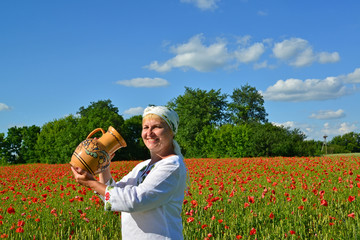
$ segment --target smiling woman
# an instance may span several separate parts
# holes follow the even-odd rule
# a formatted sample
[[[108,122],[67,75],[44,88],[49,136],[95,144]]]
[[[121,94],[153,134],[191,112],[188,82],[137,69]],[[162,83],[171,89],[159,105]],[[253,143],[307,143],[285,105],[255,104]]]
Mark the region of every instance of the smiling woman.
[[[150,152],[151,158],[139,164],[118,182],[114,181],[109,168],[99,175],[99,182],[90,174],[83,170],[76,168],[72,168],[73,173],[77,182],[92,189],[100,194],[105,204],[105,211],[121,211],[122,239],[183,239],[182,228],[183,230],[181,214],[187,175],[186,169],[179,145],[174,139],[179,123],[179,118],[176,112],[165,107],[161,106],[151,106],[144,110],[142,126],[142,137],[146,146]]]
[[[174,148],[172,147],[174,134],[167,123],[159,116],[155,114],[147,114],[143,120],[143,124],[142,137],[146,146],[150,151],[152,162],[150,163],[154,163],[159,160],[164,156],[174,155]]]

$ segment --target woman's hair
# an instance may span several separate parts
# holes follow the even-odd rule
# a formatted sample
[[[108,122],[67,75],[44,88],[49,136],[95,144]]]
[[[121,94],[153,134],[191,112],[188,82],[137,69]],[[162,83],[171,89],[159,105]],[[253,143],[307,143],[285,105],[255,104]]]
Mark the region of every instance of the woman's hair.
[[[144,120],[148,119],[152,119],[159,120],[163,123],[164,123],[169,127],[170,131],[174,134],[171,128],[165,120],[161,117],[155,114],[147,114],[144,118],[143,116],[142,123],[143,125],[144,121]]]

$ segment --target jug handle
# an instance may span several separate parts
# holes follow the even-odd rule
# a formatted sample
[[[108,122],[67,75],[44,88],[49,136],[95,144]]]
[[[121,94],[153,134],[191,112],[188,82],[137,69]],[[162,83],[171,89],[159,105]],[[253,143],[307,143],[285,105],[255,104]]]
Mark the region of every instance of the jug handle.
[[[104,133],[105,135],[105,131],[101,128],[97,128],[93,130],[87,137],[87,139],[91,137],[91,136],[97,132],[101,131],[103,135]]]

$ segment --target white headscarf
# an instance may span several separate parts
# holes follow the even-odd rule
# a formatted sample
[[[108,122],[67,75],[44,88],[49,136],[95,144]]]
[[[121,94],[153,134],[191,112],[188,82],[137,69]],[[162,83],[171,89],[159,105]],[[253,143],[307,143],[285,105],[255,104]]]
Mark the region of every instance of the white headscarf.
[[[145,109],[143,115],[143,119],[146,115],[150,114],[154,114],[162,118],[168,125],[171,129],[173,131],[174,135],[177,133],[179,122],[179,117],[177,113],[175,111],[164,106],[150,106]],[[176,154],[182,156],[181,149],[178,143],[173,139],[174,150]]]

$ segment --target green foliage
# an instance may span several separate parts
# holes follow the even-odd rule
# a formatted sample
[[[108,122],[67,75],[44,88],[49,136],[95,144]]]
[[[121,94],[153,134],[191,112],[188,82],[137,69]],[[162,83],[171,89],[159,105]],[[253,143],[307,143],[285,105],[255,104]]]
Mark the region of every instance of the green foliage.
[[[306,136],[297,129],[293,130],[292,131],[283,127],[277,126],[270,123],[266,123],[264,124],[251,124],[251,130],[250,141],[252,145],[251,150],[251,156],[255,157],[262,156],[304,156],[303,142]]]
[[[226,124],[219,127],[215,127],[212,125],[206,126],[196,137],[195,147],[198,149],[197,153],[198,154],[192,157],[210,157],[214,158],[229,157],[243,157],[248,156],[249,142],[249,136],[250,132],[246,125],[234,125]]]
[[[180,120],[179,129],[176,138],[180,145],[188,156],[195,156],[198,148],[194,147],[197,134],[202,131],[205,126],[213,125],[218,126],[225,122],[227,117],[226,108],[227,108],[226,101],[226,94],[221,94],[220,90],[211,90],[209,91],[197,89],[193,89],[186,87],[184,95],[179,96],[168,103],[169,107],[174,109],[178,113]]]
[[[123,124],[121,129],[121,134],[126,141],[127,147],[121,150],[116,153],[116,158],[113,160],[141,160],[150,158],[149,152],[144,143],[141,137],[142,127],[142,115],[137,115],[125,120],[124,124]]]
[[[36,149],[36,144],[38,136],[40,133],[40,127],[33,125],[34,126],[26,127],[26,126],[22,128],[22,142],[19,154],[22,158],[24,163],[35,163],[39,162],[39,158]]]
[[[40,132],[40,128],[34,125],[29,127],[13,127],[8,129],[8,133],[6,139],[2,133],[0,136],[0,161],[2,165],[9,164],[18,164],[23,163],[34,162],[38,159],[36,153],[35,148],[37,137]]]
[[[79,143],[84,139],[79,136],[79,130],[82,127],[78,125],[79,119],[71,115],[67,116],[67,117],[53,121],[45,124],[42,128],[37,141],[36,147],[37,153],[39,157],[40,162],[52,164],[53,163],[68,163],[74,150]]]
[[[88,107],[84,108],[85,107],[80,107],[79,111],[77,112],[80,116],[78,126],[78,131],[81,135],[81,139],[85,139],[89,133],[93,130],[97,128],[101,128],[105,131],[111,126],[118,130],[120,129],[124,122],[124,120],[122,116],[118,114],[118,108],[113,105],[110,100],[101,100],[97,102],[92,102]],[[94,136],[101,136],[101,132],[99,134]]]
[[[7,137],[6,138],[5,145],[7,149],[8,152],[6,154],[7,160],[10,164],[23,163],[23,160],[21,155],[20,154],[20,150],[22,139],[22,129],[17,127],[13,127],[8,129]]]
[[[4,133],[0,133],[0,165],[5,165],[7,164],[7,160],[6,156],[7,150],[5,143],[5,135]]]
[[[308,156],[321,155],[322,142],[313,140],[305,141],[306,136],[298,129],[293,130],[268,123],[267,116],[264,106],[264,101],[260,93],[253,87],[246,85],[238,89],[234,89],[230,103],[227,102],[228,95],[222,94],[220,90],[206,90],[186,88],[184,94],[172,99],[167,105],[178,113],[180,120],[180,125],[176,138],[182,149],[184,156],[189,158],[200,157],[222,158],[229,157],[233,158],[246,157],[275,156]],[[113,161],[122,160],[141,160],[149,158],[149,152],[141,139],[142,123],[142,116],[138,115],[125,120],[118,113],[118,108],[114,106],[110,100],[101,100],[96,102],[92,102],[86,107],[80,107],[76,116],[72,115],[46,123],[41,128],[36,126],[26,127],[13,127],[8,130],[7,136],[0,134],[0,165],[27,163],[68,163],[75,148],[96,128],[101,128],[106,132],[109,126],[113,126],[123,136],[128,146],[117,151]],[[329,144],[328,153],[360,152],[360,134],[352,132],[334,138]],[[101,137],[100,131],[91,137]]]
[[[341,136],[337,136],[332,139],[329,144],[332,149],[333,149],[333,153],[337,153],[356,152],[360,152],[360,134],[358,133],[350,132]]]
[[[261,122],[266,124],[267,120],[266,116],[268,115],[264,107],[264,101],[262,95],[257,91],[255,87],[252,87],[247,84],[238,89],[238,88],[234,89],[233,93],[231,96],[232,102],[229,103],[228,106],[230,113],[230,118],[231,122],[235,124],[261,123]]]

